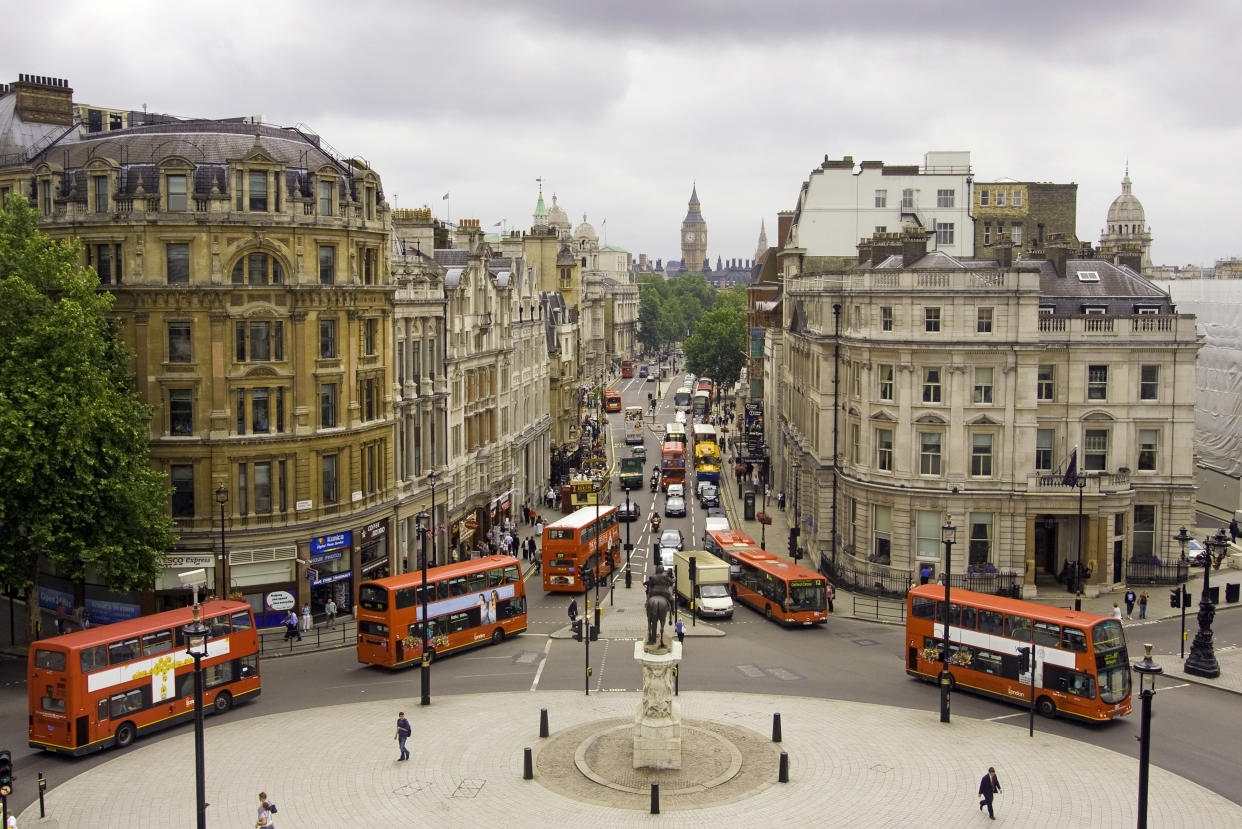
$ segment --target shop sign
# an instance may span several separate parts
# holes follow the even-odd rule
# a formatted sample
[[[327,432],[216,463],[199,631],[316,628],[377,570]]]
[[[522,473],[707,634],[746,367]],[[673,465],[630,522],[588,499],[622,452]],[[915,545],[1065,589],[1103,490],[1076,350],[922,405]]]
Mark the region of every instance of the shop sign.
[[[332,551],[311,555],[310,560],[310,564],[320,564],[341,559],[343,556],[343,550],[339,548]]]
[[[140,605],[122,602],[92,599],[88,598],[86,602],[87,613],[93,624],[109,624],[136,618],[141,614]]]
[[[287,591],[282,590],[269,592],[265,598],[265,604],[270,610],[283,612],[293,609],[296,603],[295,597]]]
[[[309,551],[312,556],[321,555],[331,551],[349,548],[352,543],[352,531],[348,530],[340,532],[312,538]]]
[[[174,555],[166,557],[166,568],[211,568],[215,566],[214,555]]]
[[[312,586],[320,586],[343,580],[350,578],[352,574],[347,571],[346,572],[338,573],[319,579],[312,580]]]
[[[386,536],[388,525],[387,519],[380,519],[369,524],[362,528],[360,535],[360,543],[365,544],[369,541]]]

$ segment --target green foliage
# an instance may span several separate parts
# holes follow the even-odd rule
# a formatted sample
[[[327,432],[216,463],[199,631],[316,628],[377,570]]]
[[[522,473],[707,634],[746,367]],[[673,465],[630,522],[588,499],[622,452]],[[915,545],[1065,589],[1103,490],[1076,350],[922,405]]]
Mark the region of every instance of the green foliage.
[[[735,285],[724,291],[720,291],[716,292],[714,309],[731,308],[745,312],[747,307],[747,299],[746,286],[740,285]]]
[[[33,597],[41,557],[70,579],[81,579],[89,572],[114,589],[148,588],[176,539],[164,508],[170,493],[163,476],[149,467],[147,424],[150,413],[133,392],[129,374],[131,355],[117,337],[116,324],[109,318],[113,297],[99,290],[96,273],[78,266],[78,245],[54,241],[37,230],[35,214],[21,197],[12,197],[0,214],[0,355],[0,521],[0,578],[13,587],[26,588]]]
[[[724,388],[729,388],[738,380],[746,358],[746,316],[744,310],[725,306],[709,312],[700,319],[693,333],[683,344],[687,370],[701,376],[711,377]]]

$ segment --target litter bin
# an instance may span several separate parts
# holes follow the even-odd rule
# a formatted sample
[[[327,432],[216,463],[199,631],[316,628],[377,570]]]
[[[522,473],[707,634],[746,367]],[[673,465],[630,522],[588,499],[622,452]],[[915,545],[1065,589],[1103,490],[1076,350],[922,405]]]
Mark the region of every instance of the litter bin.
[[[756,513],[755,508],[755,492],[749,491],[744,494],[744,520],[755,520]]]
[[[1240,595],[1240,589],[1242,586],[1238,583],[1227,583],[1225,593],[1227,603],[1235,603],[1239,601]]]
[[[1213,586],[1208,590],[1210,601],[1213,605],[1218,605],[1220,601],[1220,596],[1219,594],[1220,590],[1219,586]]]

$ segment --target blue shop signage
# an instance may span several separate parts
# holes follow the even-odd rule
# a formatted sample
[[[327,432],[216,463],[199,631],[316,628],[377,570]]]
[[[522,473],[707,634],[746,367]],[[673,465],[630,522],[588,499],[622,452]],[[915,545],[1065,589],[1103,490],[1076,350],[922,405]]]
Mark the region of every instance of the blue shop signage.
[[[348,530],[340,532],[312,538],[310,546],[311,564],[318,564],[339,559],[349,550],[352,544],[352,530]]]

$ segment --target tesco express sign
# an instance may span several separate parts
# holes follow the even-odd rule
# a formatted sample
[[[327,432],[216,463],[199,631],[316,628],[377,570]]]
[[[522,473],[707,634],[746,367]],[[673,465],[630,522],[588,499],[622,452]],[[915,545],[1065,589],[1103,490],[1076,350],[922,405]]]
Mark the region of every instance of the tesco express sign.
[[[273,611],[287,611],[293,609],[296,603],[295,597],[289,591],[274,591],[267,594],[265,600],[266,606]]]

